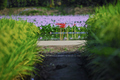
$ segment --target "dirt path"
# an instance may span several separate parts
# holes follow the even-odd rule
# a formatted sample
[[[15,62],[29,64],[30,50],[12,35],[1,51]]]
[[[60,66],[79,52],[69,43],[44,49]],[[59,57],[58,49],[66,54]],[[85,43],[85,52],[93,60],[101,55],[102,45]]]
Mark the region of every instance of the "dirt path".
[[[76,41],[73,40],[71,41],[38,41],[37,45],[38,47],[39,49],[40,47],[40,52],[44,54],[49,53],[55,53],[53,54],[57,53],[68,52],[72,52],[77,50],[82,51],[84,48],[86,41],[84,40],[77,40],[79,41],[75,40]]]
[[[72,52],[64,53],[64,52],[59,54],[59,53],[54,55],[53,53],[52,56],[48,54],[46,56],[42,65],[43,66],[41,66],[37,64],[37,66],[36,66],[40,71],[39,73],[40,77],[38,76],[35,77],[34,80],[89,80],[86,72],[84,68],[84,66],[80,56],[80,52],[79,51],[76,51]]]

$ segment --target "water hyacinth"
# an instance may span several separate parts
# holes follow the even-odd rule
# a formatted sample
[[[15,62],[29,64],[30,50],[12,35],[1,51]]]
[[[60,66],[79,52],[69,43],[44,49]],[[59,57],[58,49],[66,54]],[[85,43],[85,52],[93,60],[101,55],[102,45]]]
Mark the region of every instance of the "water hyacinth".
[[[68,39],[66,38],[65,36],[64,40]]]
[[[39,38],[42,39],[42,37]]]
[[[80,28],[77,29],[80,30]]]
[[[72,39],[71,37],[70,39]]]
[[[49,33],[50,35],[50,32],[85,32],[85,27],[88,26],[84,23],[88,20],[89,16],[90,15],[78,15],[72,16],[74,15],[60,16],[61,15],[57,16],[47,16],[41,15],[43,16],[38,15],[34,16],[29,16],[23,15],[25,16],[18,16],[20,15],[16,16],[13,15],[9,16],[0,16],[0,18],[11,18],[18,21],[19,19],[21,20],[25,20],[30,23],[32,23],[37,26],[40,30],[41,34],[40,38],[41,36],[43,39],[38,39],[41,40],[45,39],[46,41],[49,37],[48,36]],[[81,37],[81,34],[77,35],[75,34],[73,34],[72,37],[72,39],[76,38],[76,39],[78,38],[76,37],[80,35]],[[68,38],[69,37],[71,37],[67,34],[67,41],[69,39],[71,38]],[[74,37],[73,37],[74,35],[76,36]],[[79,39],[81,39],[80,37]],[[45,38],[47,38],[47,39],[46,39]]]
[[[39,28],[42,29],[42,27]]]
[[[89,15],[80,15],[72,16],[74,15],[62,16],[58,15],[60,16],[39,16],[41,15],[33,16],[25,16],[27,15],[21,16],[17,16],[11,15],[11,18],[15,20],[19,20],[19,19],[23,20],[27,20],[27,22],[31,22],[35,24],[37,27],[49,25],[50,23],[51,27],[56,26],[56,23],[65,23],[66,21],[66,27],[70,26],[71,27],[76,25],[77,27],[81,27],[82,25],[82,28],[85,24],[85,23],[89,17]],[[6,17],[6,18],[10,18],[10,16],[1,16],[0,19]]]
[[[80,36],[77,37],[80,38]]]

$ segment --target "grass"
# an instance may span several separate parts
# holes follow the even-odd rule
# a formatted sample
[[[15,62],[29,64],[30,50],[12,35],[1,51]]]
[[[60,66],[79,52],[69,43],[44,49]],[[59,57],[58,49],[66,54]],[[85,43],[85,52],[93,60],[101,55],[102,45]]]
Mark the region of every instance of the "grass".
[[[39,9],[40,8],[44,10],[50,10],[50,8],[48,7],[39,7],[41,6],[35,8]]]
[[[24,11],[19,15],[31,15],[29,14],[35,15],[37,12],[39,15],[43,15],[45,13],[43,11],[33,10],[31,11]]]
[[[66,48],[63,49],[66,51],[68,51],[68,49]]]
[[[1,19],[0,22],[1,23],[0,28],[0,33],[1,31],[0,38],[0,46],[1,46],[3,50],[0,50],[0,71],[1,71],[0,73],[1,77],[0,75],[0,80],[17,80],[12,78],[15,78],[20,75],[23,79],[23,75],[30,75],[33,70],[34,72],[34,66],[32,66],[36,63],[35,62],[41,61],[42,63],[41,57],[38,58],[38,53],[35,51],[38,50],[34,47],[36,47],[37,35],[38,35],[37,32],[39,32],[38,28],[32,24],[27,24],[27,22],[21,21],[17,21],[10,19]],[[31,27],[32,28],[28,30],[29,27]],[[3,35],[6,34],[6,36]],[[33,35],[31,36],[28,35]],[[6,25],[8,26],[5,26]]]

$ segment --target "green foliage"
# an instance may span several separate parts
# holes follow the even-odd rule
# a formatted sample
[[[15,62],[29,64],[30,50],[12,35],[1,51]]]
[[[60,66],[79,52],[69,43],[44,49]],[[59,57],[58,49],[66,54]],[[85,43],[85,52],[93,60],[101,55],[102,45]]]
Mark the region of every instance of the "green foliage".
[[[9,3],[8,7],[12,6],[13,7],[21,7],[34,6],[38,6],[38,0],[8,0],[8,5]]]
[[[120,41],[119,43],[120,38],[119,33],[120,35],[120,7],[120,2],[119,2],[115,5],[109,4],[109,6],[103,6],[98,9],[97,7],[96,12],[96,14],[92,15],[87,21],[86,23],[88,24],[87,28],[88,34],[87,39],[87,43],[86,45],[88,52],[87,56],[88,55],[92,58],[91,62],[88,64],[92,66],[90,67],[93,71],[92,73],[94,76],[92,80],[118,80],[120,79],[119,75],[120,69],[117,67],[120,67],[119,63],[120,59]]]
[[[57,7],[58,6],[71,7],[75,6],[73,7],[82,6],[80,7],[85,6],[94,6],[101,5],[99,6],[105,5],[109,3],[113,3],[114,4],[118,1],[116,0],[54,0],[52,1],[52,0],[51,1],[55,3],[52,3]],[[8,0],[8,7],[12,6],[13,7],[21,7],[25,6],[23,7],[36,6],[44,6],[49,7],[50,5],[50,1],[51,0],[12,0]],[[60,5],[57,3],[60,2]]]
[[[26,6],[37,6],[38,4],[38,0],[26,0],[27,4]]]
[[[43,34],[49,34],[51,32],[60,32],[60,27],[58,26],[51,26],[50,24],[45,26],[39,26],[39,29],[41,27],[43,29],[40,29],[40,32]],[[66,28],[64,28],[64,32],[75,32],[73,31],[78,32],[86,32],[88,30],[86,28],[81,26],[77,27],[78,26],[69,27],[71,26],[66,26]]]
[[[7,7],[7,0],[0,0],[0,10],[2,10]]]
[[[43,26],[39,26],[40,31],[41,33],[40,37],[42,37],[42,40],[50,40],[54,38],[59,39],[60,38],[60,34],[50,34],[50,32],[51,32],[55,33],[56,31],[56,33],[59,32],[60,32],[60,27],[58,26],[52,26],[49,24],[50,25]],[[86,27],[80,27],[82,26],[76,27],[78,26],[69,27],[71,26],[66,26],[66,28],[64,28],[64,32],[83,32],[87,32],[87,31]],[[87,34],[86,33],[82,34],[78,33],[80,34],[68,34],[68,38],[71,39],[71,38],[75,40],[78,39],[85,39]],[[67,37],[67,33],[65,33],[63,36],[63,38]],[[41,28],[43,29],[40,29]]]
[[[119,20],[120,14],[119,16],[120,12],[120,8],[119,10],[120,5],[119,2],[116,6],[108,5],[110,6],[105,8],[105,6],[101,7],[98,12],[98,9],[96,9],[96,14],[90,18],[87,22],[88,26],[89,26],[88,29],[89,34],[88,37],[89,41],[91,39],[95,39],[99,41],[99,43],[104,44],[108,46],[117,47],[115,48],[119,47],[119,43],[120,44],[117,40],[120,40],[119,34],[120,28],[119,29],[120,23],[119,25],[120,18]],[[106,36],[108,37],[105,37]]]
[[[45,12],[36,10],[32,10],[30,11],[25,11],[20,14],[23,15],[30,15],[30,14],[34,15],[35,13],[39,13],[39,16],[41,14],[45,14],[43,13]]]
[[[110,3],[116,3],[118,1],[116,0],[62,0],[62,4],[65,4],[65,6],[75,6],[79,5],[88,6],[95,6],[100,5],[100,6]]]
[[[42,59],[41,57],[37,57],[38,52],[37,54],[36,50],[37,51],[36,47],[36,43],[38,38],[39,30],[36,26],[31,23],[27,23],[27,21],[17,21],[10,19],[6,19],[4,18],[0,20],[0,47],[1,45],[0,52],[0,71],[1,71],[0,73],[1,77],[0,75],[0,80],[11,80],[20,75],[22,77],[21,75],[31,75],[31,71],[35,70],[34,69],[34,66],[33,66],[36,61],[41,61]]]

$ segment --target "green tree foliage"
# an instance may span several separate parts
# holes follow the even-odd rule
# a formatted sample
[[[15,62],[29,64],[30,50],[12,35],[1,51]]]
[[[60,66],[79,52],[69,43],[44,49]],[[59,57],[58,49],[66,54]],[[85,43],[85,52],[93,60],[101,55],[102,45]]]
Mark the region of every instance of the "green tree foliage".
[[[0,10],[1,10],[7,7],[7,0],[0,0]]]
[[[56,6],[60,6],[55,2],[61,2],[61,5],[67,7],[76,6],[74,7],[82,5],[83,6],[94,6],[101,5],[99,6],[105,5],[109,3],[115,3],[120,0],[53,0],[53,1],[55,5]],[[13,6],[11,7],[16,7],[31,6],[41,6],[48,7],[50,4],[51,0],[8,0],[8,5],[9,3],[8,7]]]
[[[88,6],[95,6],[100,5],[101,6],[109,3],[113,3],[117,1],[118,0],[62,0],[62,4],[65,4],[65,6],[75,6],[79,5]]]
[[[10,6],[15,7],[22,7],[33,6],[37,6],[39,1],[40,0],[8,0],[8,6],[6,7],[12,7]]]
[[[38,0],[25,0],[27,1],[27,5],[25,6],[37,6],[38,4]]]

